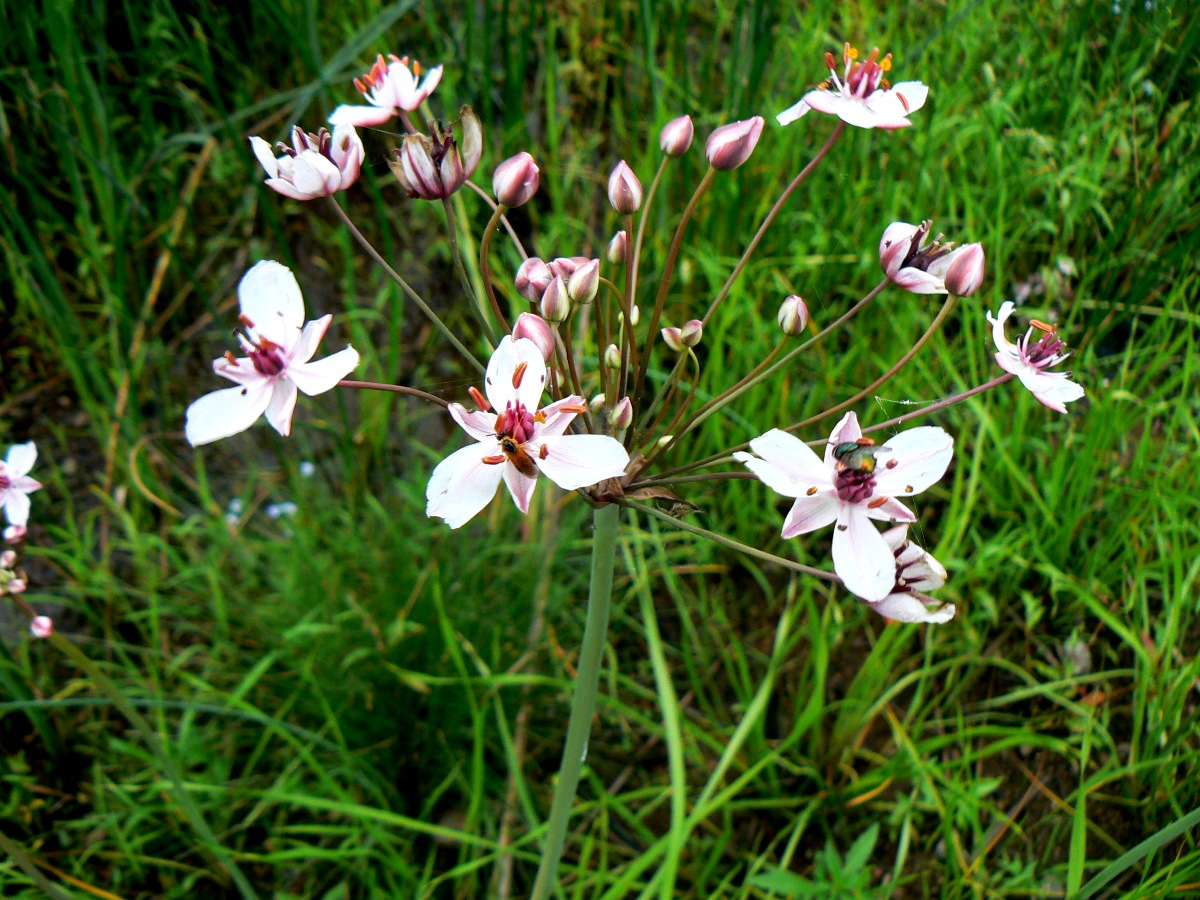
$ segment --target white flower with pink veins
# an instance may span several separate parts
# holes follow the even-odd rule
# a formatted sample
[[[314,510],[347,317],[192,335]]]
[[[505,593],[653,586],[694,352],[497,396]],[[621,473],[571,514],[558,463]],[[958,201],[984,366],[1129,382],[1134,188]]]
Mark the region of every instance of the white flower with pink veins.
[[[31,507],[29,494],[40,489],[42,485],[28,475],[37,459],[37,451],[34,441],[11,446],[5,460],[0,461],[0,505],[5,511],[7,519],[11,526],[23,530],[27,525]]]
[[[241,280],[238,290],[241,322],[245,330],[238,337],[247,357],[237,358],[230,352],[213,363],[215,373],[236,383],[236,387],[215,391],[196,400],[187,408],[186,439],[195,447],[247,430],[262,414],[283,437],[289,435],[298,392],[311,396],[331,390],[358,365],[359,355],[351,346],[315,362],[311,361],[331,321],[331,314],[303,325],[305,312],[301,291],[290,269],[269,259],[256,264]]]
[[[911,126],[908,115],[920,109],[926,101],[928,88],[919,81],[904,82],[888,87],[884,76],[891,68],[891,53],[880,59],[878,49],[873,50],[865,61],[858,62],[858,51],[846,43],[843,54],[844,68],[839,78],[833,53],[826,53],[826,63],[832,77],[816,89],[810,91],[798,102],[776,116],[780,125],[787,125],[806,114],[810,109],[837,116],[846,123],[856,127],[892,130]]]
[[[1067,413],[1065,403],[1081,399],[1085,394],[1083,387],[1070,380],[1070,372],[1051,372],[1047,370],[1067,359],[1066,345],[1057,335],[1053,327],[1034,321],[1023,337],[1019,338],[1016,344],[1010,343],[1005,334],[1005,324],[1016,306],[1010,301],[1005,301],[994,319],[989,311],[986,316],[993,329],[993,340],[996,347],[995,359],[1004,370],[1018,377],[1026,388],[1045,406],[1060,413]],[[1034,341],[1035,332],[1040,336]]]
[[[481,409],[472,412],[456,402],[449,405],[449,414],[477,442],[453,453],[436,466],[427,488],[427,516],[443,518],[451,528],[460,528],[487,505],[503,480],[520,511],[526,512],[539,476],[543,475],[565,490],[581,489],[623,475],[630,458],[620,442],[607,435],[565,433],[576,416],[586,410],[586,401],[581,396],[569,396],[539,409],[548,371],[541,352],[532,340],[504,337],[491,357],[485,374],[485,397],[472,387],[471,394]]]
[[[743,452],[733,454],[779,495],[797,498],[784,523],[781,536],[788,539],[835,523],[832,552],[835,571],[850,592],[873,604],[892,594],[897,579],[893,549],[869,520],[909,523],[917,521],[915,515],[895,498],[916,495],[938,481],[946,471],[953,454],[953,439],[943,428],[928,426],[914,428],[896,435],[880,446],[863,437],[855,414],[850,412],[838,423],[828,441],[823,460],[801,440],[777,428],[749,442],[756,456]]]

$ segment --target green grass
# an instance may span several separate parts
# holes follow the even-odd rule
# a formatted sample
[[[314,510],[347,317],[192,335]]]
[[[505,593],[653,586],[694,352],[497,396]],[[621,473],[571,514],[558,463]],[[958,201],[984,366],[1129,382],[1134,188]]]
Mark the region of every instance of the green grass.
[[[528,147],[543,167],[543,190],[514,220],[542,256],[600,253],[617,224],[603,203],[606,172],[622,157],[648,182],[657,164],[657,128],[687,111],[699,130],[761,112],[769,126],[751,162],[717,181],[692,222],[667,314],[676,323],[703,311],[780,189],[825,141],[832,124],[814,115],[782,130],[771,119],[822,75],[820,54],[847,39],[894,52],[896,79],[926,80],[932,97],[905,133],[848,133],[786,209],[708,330],[701,392],[715,393],[774,346],[776,305],[793,290],[827,323],[878,281],[877,240],[887,222],[931,217],[950,238],[985,242],[990,277],[922,356],[856,411],[869,424],[994,375],[984,311],[1030,287],[1024,311],[1060,322],[1089,398],[1059,417],[1012,384],[933,419],[956,435],[956,463],[940,485],[920,498],[921,540],[948,566],[958,617],[936,628],[889,625],[842,593],[633,514],[625,519],[600,703],[563,867],[563,898],[841,896],[1054,898],[1092,886],[1092,896],[1185,897],[1200,884],[1200,854],[1188,815],[1200,805],[1200,743],[1196,731],[1200,490],[1197,322],[1200,131],[1194,120],[1200,21],[1170,4],[1044,3],[843,4],[836,13],[772,3],[455,4],[262,4],[241,13],[210,5],[0,4],[0,247],[8,273],[0,348],[0,442],[39,441],[29,601],[46,608],[152,725],[222,845],[263,897],[521,897],[532,881],[563,734],[587,590],[587,507],[542,491],[528,520],[500,500],[460,533],[424,518],[424,482],[452,432],[438,414],[387,396],[328,395],[302,405],[288,441],[263,426],[197,453],[181,437],[185,404],[217,384],[206,367],[226,347],[234,285],[253,260],[275,257],[295,267],[311,313],[336,312],[335,336],[364,351],[363,373],[463,400],[471,377],[322,209],[287,202],[262,187],[245,135],[281,136],[294,120],[315,129],[378,50],[448,64],[436,109],[472,102],[488,126],[482,184],[501,158]],[[18,640],[0,660],[0,830],[21,855],[0,860],[5,897],[43,897],[30,868],[68,897],[223,897],[237,894],[172,798],[168,774],[103,692],[47,643]],[[705,456],[848,397],[898,358],[936,313],[929,300],[889,290],[860,320],[689,438],[667,463]],[[390,134],[366,132],[370,173],[348,197],[354,218],[453,324],[470,327],[436,207],[405,202],[383,163]],[[680,489],[702,512],[691,521],[810,564],[828,565],[828,536],[781,543],[781,504],[760,484],[734,480]],[[653,288],[678,214],[704,169],[698,147],[667,176],[652,215],[643,285]],[[295,501],[295,517],[270,519],[267,504]],[[511,272],[517,256],[498,244],[496,267]],[[487,211],[464,195],[475,230]]]

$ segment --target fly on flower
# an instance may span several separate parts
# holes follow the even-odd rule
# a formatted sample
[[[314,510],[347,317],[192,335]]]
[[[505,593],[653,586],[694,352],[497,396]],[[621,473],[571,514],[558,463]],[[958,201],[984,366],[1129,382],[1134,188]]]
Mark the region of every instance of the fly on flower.
[[[890,87],[884,75],[893,67],[891,53],[881,58],[878,49],[873,49],[865,60],[858,62],[859,51],[846,43],[843,52],[843,68],[839,77],[833,53],[826,53],[825,58],[831,78],[805,94],[801,100],[776,116],[780,125],[787,125],[806,114],[810,109],[837,116],[846,123],[856,127],[892,130],[910,126],[909,115],[922,107],[927,99],[928,88],[919,81],[903,82]]]
[[[525,513],[540,474],[566,490],[575,490],[623,475],[630,459],[625,449],[615,438],[603,435],[565,433],[575,417],[586,410],[586,401],[580,396],[569,396],[539,409],[548,371],[541,351],[531,339],[504,337],[491,358],[485,374],[485,396],[473,387],[471,393],[479,409],[472,412],[454,402],[447,408],[453,418],[477,442],[450,455],[435,468],[427,488],[427,516],[443,518],[451,528],[461,527],[489,503],[503,480],[518,508]]]

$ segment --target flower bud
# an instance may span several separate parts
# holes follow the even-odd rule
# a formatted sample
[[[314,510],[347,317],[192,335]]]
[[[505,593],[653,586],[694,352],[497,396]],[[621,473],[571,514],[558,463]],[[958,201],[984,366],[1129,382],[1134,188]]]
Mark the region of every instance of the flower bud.
[[[701,342],[703,331],[703,323],[699,320],[693,319],[685,323],[680,330],[680,339],[683,345],[690,348],[696,346]]]
[[[594,396],[589,402],[589,408],[594,415],[604,408],[606,401],[606,396],[602,393]]]
[[[544,360],[549,361],[554,354],[555,344],[553,333],[548,323],[541,317],[529,312],[523,312],[518,316],[513,328],[512,335],[514,341],[523,338],[531,340],[541,352]]]
[[[807,327],[809,319],[808,307],[799,295],[789,295],[780,306],[777,317],[778,324],[786,336],[796,337],[803,334]]]
[[[643,189],[638,179],[629,166],[622,159],[613,170],[608,181],[608,198],[611,205],[619,214],[631,214],[639,210],[643,201]]]
[[[705,151],[707,160],[713,168],[724,171],[736,169],[748,159],[754,150],[762,133],[764,121],[760,115],[750,119],[728,124],[715,129],[707,140]]]
[[[677,353],[683,353],[685,349],[682,337],[682,333],[680,327],[671,326],[662,328],[661,333],[662,337],[668,348]]]
[[[625,262],[627,255],[627,236],[626,231],[620,230],[614,235],[609,244],[607,250],[607,258],[610,263],[614,265],[619,265]]]
[[[575,257],[559,257],[552,260],[548,263],[549,268],[554,276],[561,276],[565,281],[569,281],[572,274],[581,266],[591,261],[588,257],[577,256]]]
[[[635,327],[640,323],[640,308],[636,305],[631,307],[629,316],[630,324]],[[625,319],[624,312],[622,311],[618,313],[618,321],[623,323]]]
[[[611,417],[611,422],[615,430],[619,431],[623,431],[629,428],[633,420],[633,410],[630,398],[626,396],[619,401],[614,408]]]
[[[27,528],[23,525],[10,525],[4,529],[3,537],[6,542],[11,544],[15,544],[24,540],[27,534]]]
[[[585,264],[577,267],[570,277],[568,283],[568,293],[573,302],[580,304],[587,304],[592,302],[598,293],[599,285],[599,260],[590,260]]]
[[[21,578],[12,578],[3,586],[6,592],[13,595],[23,593],[27,588],[27,584],[25,580]]]
[[[471,177],[481,161],[483,146],[482,127],[479,119],[470,106],[465,105],[460,108],[460,120],[462,132],[461,148],[461,159],[466,178]]]
[[[554,276],[549,266],[541,258],[531,257],[524,261],[518,269],[514,279],[514,285],[521,296],[532,303],[539,302]]]
[[[619,369],[621,366],[622,355],[619,347],[615,344],[610,344],[605,348],[604,359],[604,364],[610,369]]]
[[[970,243],[952,252],[952,259],[945,275],[945,285],[949,293],[963,297],[969,296],[977,291],[983,280],[985,269],[984,251],[981,243]]]
[[[53,620],[47,616],[38,616],[31,620],[30,629],[31,634],[36,638],[42,639],[50,637],[53,632]]]
[[[554,323],[565,321],[570,314],[571,304],[566,285],[562,276],[555,276],[546,289],[541,299],[541,315],[547,322]]]
[[[660,149],[669,157],[679,157],[685,154],[690,147],[694,136],[694,126],[690,116],[684,115],[667,123],[660,132]]]
[[[0,555],[0,569],[12,569],[16,562],[16,552],[12,550],[5,550]]]
[[[528,202],[537,191],[540,183],[540,172],[531,155],[523,151],[515,156],[503,162],[496,168],[493,178],[493,188],[497,201],[511,208],[520,206]]]

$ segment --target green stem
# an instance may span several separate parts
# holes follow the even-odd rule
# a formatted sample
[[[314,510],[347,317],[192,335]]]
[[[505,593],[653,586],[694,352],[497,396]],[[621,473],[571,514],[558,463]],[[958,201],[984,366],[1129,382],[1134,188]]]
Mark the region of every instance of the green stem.
[[[457,228],[457,217],[454,211],[452,197],[445,197],[442,201],[447,219],[447,231],[451,246],[451,254],[465,294],[471,301],[472,308],[476,313],[481,326],[490,343],[494,346],[498,343],[498,334],[486,315],[483,299],[478,297],[464,264],[462,251],[460,247]],[[498,306],[495,311],[504,333],[508,331],[507,323],[498,315]]]
[[[46,893],[53,900],[73,900],[69,895],[61,891],[41,873],[36,864],[16,843],[8,839],[6,835],[0,832],[0,849],[7,853],[34,883]]]
[[[547,826],[547,840],[530,900],[547,900],[557,881],[557,872],[564,845],[568,823],[586,753],[588,737],[595,709],[601,659],[605,645],[610,610],[620,507],[612,504],[595,509],[591,580],[585,627],[577,672],[577,678],[562,760]]]
[[[510,330],[506,323],[492,284],[489,261],[489,253],[492,236],[508,208],[502,204],[497,204],[481,238],[479,249],[479,266],[482,280],[493,314],[506,332]]]
[[[258,896],[246,878],[221,845],[187,791],[177,765],[163,748],[158,736],[143,717],[118,688],[83,651],[61,634],[54,633],[48,639],[57,649],[72,660],[113,702],[139,733],[152,752],[172,786],[181,810],[205,845],[227,872],[243,898],[257,900]]]

